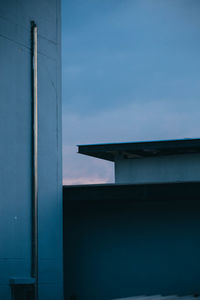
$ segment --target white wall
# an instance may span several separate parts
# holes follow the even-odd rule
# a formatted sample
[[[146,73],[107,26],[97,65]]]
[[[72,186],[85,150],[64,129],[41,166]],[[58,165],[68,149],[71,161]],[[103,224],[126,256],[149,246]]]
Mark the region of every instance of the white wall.
[[[130,159],[117,158],[115,164],[115,183],[138,183],[171,182],[200,181],[200,154],[187,154],[185,155],[175,155],[155,157],[146,158]]]

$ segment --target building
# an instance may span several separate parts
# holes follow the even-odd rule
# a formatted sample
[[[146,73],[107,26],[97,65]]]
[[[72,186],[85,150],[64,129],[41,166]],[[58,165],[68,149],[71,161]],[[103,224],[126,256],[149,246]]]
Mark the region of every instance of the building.
[[[144,295],[148,296],[159,295],[165,296],[174,295],[173,300],[181,300],[181,296],[194,295],[200,295],[199,279],[200,275],[200,260],[199,256],[200,246],[200,238],[199,234],[200,226],[200,183],[187,183],[141,184],[116,184],[69,186],[64,186],[63,195],[64,215],[64,273],[65,299],[70,300],[105,300],[129,298]],[[152,297],[151,300],[158,299],[158,297]]]
[[[199,216],[200,212],[199,153],[199,140],[187,140],[123,144],[79,146],[79,152],[85,154],[114,161],[116,173],[116,184],[110,185],[72,186],[63,188],[64,200],[64,211],[62,207],[61,103],[61,91],[60,0],[7,0],[2,2],[0,8],[0,89],[1,93],[0,110],[0,134],[1,140],[0,155],[1,161],[0,186],[0,300],[63,300],[63,250],[64,248],[65,300],[108,300],[145,294],[150,295],[158,294],[200,295],[199,281],[200,275],[200,239],[199,235],[200,225]]]
[[[106,160],[113,161],[115,168],[115,182],[128,184],[129,183],[156,183],[189,182],[200,181],[200,139],[184,139],[182,140],[170,140],[160,141],[138,142],[129,143],[107,144],[87,145],[79,146],[78,152],[84,154]]]
[[[1,164],[0,182],[0,299],[4,300],[17,299],[38,299],[42,300],[59,299],[63,298],[62,269],[62,188],[61,144],[61,15],[60,0],[22,0],[18,1],[9,0],[0,2],[0,85],[1,96],[0,107],[0,136],[1,140],[0,155]],[[34,110],[32,105],[36,96],[36,86],[37,91],[38,108],[37,112],[38,124],[37,149],[31,149],[36,140],[33,141],[33,118]],[[37,181],[33,182],[35,175],[33,162],[36,158],[37,153]],[[37,207],[33,201],[34,196],[38,196]]]
[[[174,299],[193,299],[199,295],[200,261],[199,257],[200,245],[200,239],[199,235],[200,225],[200,140],[177,140],[170,141],[93,145],[79,146],[79,153],[115,162],[116,184],[70,186],[64,186],[63,194],[64,200],[64,270],[65,298],[83,300],[134,299]]]

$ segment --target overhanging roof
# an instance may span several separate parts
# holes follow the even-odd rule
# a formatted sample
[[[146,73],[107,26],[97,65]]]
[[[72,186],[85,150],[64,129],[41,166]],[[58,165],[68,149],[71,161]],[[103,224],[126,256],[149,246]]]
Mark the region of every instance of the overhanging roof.
[[[115,159],[118,155],[122,155],[125,158],[139,158],[168,155],[179,154],[196,153],[200,153],[200,139],[181,139],[177,140],[168,140],[150,141],[140,142],[120,143],[106,144],[84,145],[78,145],[78,153],[84,154],[90,156],[102,159],[111,161],[115,161]]]

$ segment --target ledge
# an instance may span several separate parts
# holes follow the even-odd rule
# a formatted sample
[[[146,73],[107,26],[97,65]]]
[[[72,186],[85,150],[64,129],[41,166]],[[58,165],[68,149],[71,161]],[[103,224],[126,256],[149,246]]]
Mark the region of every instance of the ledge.
[[[35,284],[35,278],[31,277],[13,277],[11,278],[10,279],[10,285],[31,285]]]

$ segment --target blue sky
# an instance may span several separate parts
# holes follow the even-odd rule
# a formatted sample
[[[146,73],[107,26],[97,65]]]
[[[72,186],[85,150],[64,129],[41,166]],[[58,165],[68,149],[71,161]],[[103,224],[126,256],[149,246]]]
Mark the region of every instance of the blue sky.
[[[114,142],[128,142],[142,140],[166,139],[192,137],[200,137],[200,17],[200,0],[63,0],[62,7],[62,45],[63,107],[63,176],[65,184],[113,182],[113,167],[111,163],[77,154],[76,144],[86,144]]]

